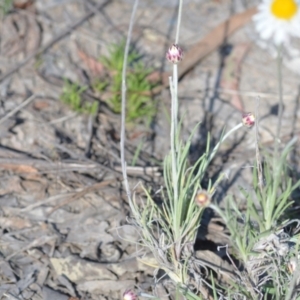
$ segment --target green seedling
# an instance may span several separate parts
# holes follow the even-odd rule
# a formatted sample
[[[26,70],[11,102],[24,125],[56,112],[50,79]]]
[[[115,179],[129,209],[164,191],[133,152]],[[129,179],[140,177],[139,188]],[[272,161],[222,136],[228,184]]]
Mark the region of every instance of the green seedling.
[[[129,52],[128,61],[128,72],[126,76],[127,86],[127,122],[139,121],[143,120],[149,123],[155,114],[156,106],[151,96],[151,92],[155,85],[148,80],[148,75],[153,71],[149,68],[141,61],[141,57],[135,49],[131,48]],[[121,113],[121,98],[122,72],[125,46],[124,42],[112,45],[109,50],[109,55],[101,57],[100,60],[108,71],[108,77],[106,80],[99,82],[99,80],[93,84],[94,89],[100,92],[108,92],[109,96],[107,100],[107,103],[113,111],[115,113]]]
[[[85,102],[84,102],[82,98],[82,93],[88,88],[85,86],[82,87],[76,83],[70,83],[69,81],[65,80],[63,91],[60,97],[61,101],[67,105],[73,110],[80,113],[90,114],[94,115],[97,113],[98,109],[98,102],[95,101],[91,103]]]
[[[2,2],[0,5],[0,15],[4,15],[8,14],[8,12],[12,9],[13,5],[13,0],[4,0],[0,1]]]

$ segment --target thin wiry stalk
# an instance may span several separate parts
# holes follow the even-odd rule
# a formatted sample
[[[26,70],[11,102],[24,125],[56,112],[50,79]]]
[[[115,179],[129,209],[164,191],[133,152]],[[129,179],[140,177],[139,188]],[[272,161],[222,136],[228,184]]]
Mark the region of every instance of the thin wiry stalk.
[[[126,191],[129,201],[131,201],[131,192],[129,186],[126,167],[127,165],[125,159],[125,132],[126,110],[126,89],[127,91],[126,82],[127,61],[128,57],[129,49],[134,21],[135,16],[139,1],[140,0],[135,0],[133,7],[131,16],[129,26],[126,42],[124,53],[124,56],[122,72],[122,101],[121,124],[121,134],[120,143],[121,161],[123,178]]]
[[[177,171],[177,165],[176,144],[176,130],[175,123],[176,123],[174,119],[176,119],[175,114],[175,103],[177,102],[177,98],[175,96],[175,89],[174,85],[177,85],[177,81],[176,83],[170,76],[169,80],[170,82],[171,100],[171,128],[170,133],[171,145],[171,149],[172,169],[172,178],[174,194],[174,203],[177,203],[178,197],[178,193],[177,178],[178,180]]]
[[[178,215],[177,211],[178,193],[179,186],[178,185],[178,181],[177,158],[179,149],[178,134],[177,136],[178,128],[178,67],[176,63],[173,66],[173,76],[172,81],[170,77],[171,104],[171,130],[170,134],[171,142],[171,148],[172,170],[172,175],[174,195],[174,201],[175,213],[176,219]],[[181,23],[182,11],[183,0],[180,0],[179,2],[177,24],[175,42],[175,44],[178,44],[179,40],[180,27]],[[175,224],[179,227],[180,220],[175,220]],[[177,230],[180,228],[176,228],[176,232]]]
[[[174,203],[177,203],[178,199],[178,185],[177,166],[176,135],[176,130],[177,128],[175,126],[177,118],[175,108],[177,104],[178,100],[175,94],[175,86],[177,86],[177,82],[176,82],[173,77],[173,81],[171,77],[169,78],[170,82],[170,88],[172,101],[171,104],[171,129],[170,133],[171,145],[171,149],[172,169],[172,178],[174,194]],[[173,68],[177,67],[175,64]]]
[[[174,103],[174,114],[176,117],[175,123],[174,125],[176,130],[177,128],[178,108],[178,69],[177,64],[174,64],[173,67],[173,76],[174,94],[175,99],[177,99],[176,103]],[[183,0],[180,0],[179,3],[178,11],[177,26],[176,31],[175,44],[178,44],[179,40],[180,28],[181,25],[182,11]],[[177,142],[175,148],[177,152],[178,151]]]
[[[259,125],[259,109],[260,99],[258,96],[256,100],[255,117],[256,121],[255,122],[255,136],[256,152],[256,156],[257,170],[259,186],[261,193],[263,193],[263,178],[262,169],[261,158],[259,148],[259,135],[258,131]]]
[[[276,134],[275,147],[274,164],[276,160],[278,156],[278,155],[280,140],[280,134],[282,121],[283,113],[283,97],[282,78],[282,48],[280,45],[278,48],[277,62],[278,82],[279,101],[278,114],[278,120]]]
[[[214,148],[209,157],[207,161],[209,164],[211,161],[214,157],[220,146],[233,132],[237,130],[243,126],[243,123],[240,123],[238,124],[226,133],[217,144]]]
[[[172,102],[172,104],[174,111],[174,116],[173,114],[174,119],[173,119],[175,131],[174,133],[175,135],[175,150],[177,154],[179,150],[178,147],[177,137],[178,119],[178,68],[177,64],[174,64],[173,67],[173,96],[176,101]]]
[[[179,2],[178,13],[177,26],[176,33],[175,44],[178,44],[179,38],[180,28],[181,24],[182,10],[183,0],[180,0]]]

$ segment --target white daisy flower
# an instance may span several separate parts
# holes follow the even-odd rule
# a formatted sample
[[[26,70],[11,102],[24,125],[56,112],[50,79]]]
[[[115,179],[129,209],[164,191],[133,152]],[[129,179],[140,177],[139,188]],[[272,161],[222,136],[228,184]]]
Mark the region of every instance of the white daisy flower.
[[[300,4],[295,0],[264,0],[258,7],[258,12],[253,18],[254,23],[255,21],[255,26],[262,39],[268,40],[272,40],[276,45],[285,44],[289,43],[289,39],[291,36],[300,37]]]

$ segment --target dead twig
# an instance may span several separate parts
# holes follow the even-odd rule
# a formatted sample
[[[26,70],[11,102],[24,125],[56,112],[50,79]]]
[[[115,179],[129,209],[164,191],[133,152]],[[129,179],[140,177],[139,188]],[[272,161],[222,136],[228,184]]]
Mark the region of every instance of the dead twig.
[[[118,176],[120,173],[106,166],[103,166],[98,163],[89,161],[83,162],[73,161],[65,162],[67,161],[51,162],[42,159],[20,158],[6,158],[0,157],[0,169],[8,169],[15,170],[18,165],[27,166],[32,167],[38,170],[42,173],[46,173],[57,172],[57,168],[59,167],[60,172],[80,171],[85,172],[98,170],[103,167],[106,170],[110,172],[116,172]],[[32,168],[29,168],[31,172]],[[26,173],[28,172],[23,172]]]
[[[51,245],[51,253],[53,253],[57,237],[53,236],[41,236],[33,241],[28,245],[13,253],[9,255],[4,259],[8,262],[11,258],[20,253],[31,249],[32,248],[39,247],[42,245],[47,244]]]
[[[68,198],[66,200],[52,208],[48,214],[48,217],[56,210],[63,206],[64,206],[82,197],[88,193],[96,191],[99,189],[109,185],[110,184],[116,182],[116,180],[106,180],[83,189],[83,190]]]
[[[0,124],[1,124],[6,121],[6,120],[12,116],[28,104],[36,98],[36,96],[34,95],[32,95],[29,97],[23,102],[7,114],[1,119],[0,120]]]
[[[157,177],[161,176],[161,171],[159,167],[157,166],[142,167],[134,166],[126,166],[126,170],[127,174],[134,175],[147,175]],[[122,170],[122,168],[118,166],[117,165],[114,169],[119,172],[123,171]]]
[[[179,74],[179,78],[183,77],[185,74],[193,68],[205,57],[218,47],[222,45],[227,38],[237,30],[249,22],[257,10],[255,6],[243,12],[235,15],[230,18],[224,22],[219,25],[211,31],[202,39],[197,43],[185,54],[185,58],[180,66]]]

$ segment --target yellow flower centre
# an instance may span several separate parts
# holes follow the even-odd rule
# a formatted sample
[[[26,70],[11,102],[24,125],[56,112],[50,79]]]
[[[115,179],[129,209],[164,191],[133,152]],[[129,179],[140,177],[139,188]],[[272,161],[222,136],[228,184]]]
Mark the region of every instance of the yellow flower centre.
[[[298,6],[295,0],[274,0],[271,6],[271,11],[274,16],[278,18],[286,20],[290,20],[297,12],[298,10]]]

